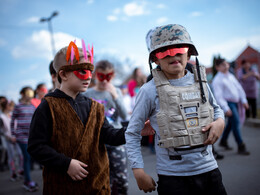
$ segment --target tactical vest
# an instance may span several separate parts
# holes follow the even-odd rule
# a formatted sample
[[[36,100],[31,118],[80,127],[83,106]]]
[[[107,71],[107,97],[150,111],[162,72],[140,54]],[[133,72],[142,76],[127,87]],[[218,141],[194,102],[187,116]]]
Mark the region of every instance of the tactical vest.
[[[195,81],[193,85],[187,86],[174,86],[170,84],[170,83],[161,70],[155,68],[152,72],[159,97],[160,109],[157,115],[157,121],[160,132],[159,146],[163,148],[186,146],[195,146],[202,145],[206,139],[209,133],[203,133],[201,129],[213,121],[214,112],[212,107],[208,101],[202,103],[201,98],[199,81],[198,77],[197,72],[193,66],[194,77]],[[206,98],[208,99],[208,92],[206,84],[207,80],[204,66],[200,66],[201,78],[203,87],[205,91]]]
[[[87,177],[80,181],[73,181],[67,173],[59,172],[50,167],[44,167],[43,174],[43,194],[49,195],[56,194],[54,195],[63,194],[73,194],[106,195],[110,195],[109,168],[109,163],[105,145],[99,142],[101,128],[104,122],[104,106],[92,100],[91,108],[89,114],[88,120],[85,126],[81,121],[77,114],[66,99],[62,98],[49,97],[45,97],[50,108],[53,124],[53,128],[51,140],[51,145],[57,152],[69,157],[83,162],[88,165],[87,170],[89,173]]]

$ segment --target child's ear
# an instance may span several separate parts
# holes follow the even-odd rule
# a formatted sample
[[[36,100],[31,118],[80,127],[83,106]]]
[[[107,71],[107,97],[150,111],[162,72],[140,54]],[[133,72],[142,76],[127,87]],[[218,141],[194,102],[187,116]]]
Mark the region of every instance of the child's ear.
[[[61,79],[61,80],[65,80],[65,82],[68,78],[67,77],[66,71],[62,70],[60,70],[59,73],[58,73]]]

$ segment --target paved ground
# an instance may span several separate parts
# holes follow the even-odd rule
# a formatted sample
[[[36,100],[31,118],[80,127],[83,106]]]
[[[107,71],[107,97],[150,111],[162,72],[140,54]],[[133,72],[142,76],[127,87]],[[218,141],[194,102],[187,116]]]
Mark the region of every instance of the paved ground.
[[[231,151],[224,151],[216,145],[216,149],[220,152],[225,155],[224,159],[218,161],[219,167],[222,173],[223,177],[223,181],[227,191],[229,195],[256,195],[260,194],[260,184],[259,180],[260,174],[260,127],[251,125],[247,123],[242,130],[242,134],[245,142],[247,146],[251,153],[251,156],[241,156],[236,153],[236,145],[232,134],[229,139],[230,144],[234,149]],[[0,172],[0,195],[22,195],[31,194],[25,191],[21,188],[22,181],[13,182],[9,181],[9,171]],[[155,155],[151,154],[146,146],[143,150],[144,159],[146,172],[150,174],[157,181],[157,177],[155,171]],[[129,195],[140,195],[145,193],[139,190],[136,183],[131,171],[129,171]],[[32,178],[37,181],[40,186],[40,191],[32,193],[32,194],[37,195],[41,195],[42,187],[41,171],[36,166],[36,170],[32,171]],[[149,194],[157,194],[155,191]]]

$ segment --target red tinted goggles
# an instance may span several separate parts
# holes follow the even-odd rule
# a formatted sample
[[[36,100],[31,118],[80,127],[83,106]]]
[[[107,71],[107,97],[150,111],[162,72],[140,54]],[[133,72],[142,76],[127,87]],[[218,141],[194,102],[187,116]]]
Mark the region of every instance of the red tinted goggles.
[[[184,47],[180,48],[175,48],[167,49],[167,50],[162,52],[158,52],[155,54],[158,59],[162,59],[166,57],[167,56],[175,56],[177,54],[183,54],[188,52],[189,47]]]
[[[79,79],[83,80],[87,80],[89,77],[91,79],[92,78],[92,74],[90,70],[84,69],[85,70],[81,70],[73,71],[73,72]]]
[[[114,75],[114,72],[108,73],[109,74],[105,74],[98,72],[96,74],[98,80],[102,82],[103,81],[105,80],[110,81],[111,80],[113,75]]]

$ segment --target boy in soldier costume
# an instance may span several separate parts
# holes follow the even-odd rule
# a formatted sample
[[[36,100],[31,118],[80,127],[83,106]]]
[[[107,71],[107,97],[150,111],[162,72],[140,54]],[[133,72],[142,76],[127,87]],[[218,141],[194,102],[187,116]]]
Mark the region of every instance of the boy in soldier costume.
[[[74,42],[58,51],[54,59],[53,64],[55,70],[58,74],[58,79],[61,84],[60,88],[51,93],[47,94],[35,112],[31,122],[30,133],[28,145],[28,151],[34,159],[38,161],[44,166],[43,173],[43,194],[75,194],[110,195],[109,172],[109,164],[105,144],[114,145],[120,145],[125,143],[124,132],[124,128],[120,129],[114,129],[105,118],[103,105],[86,97],[80,93],[86,91],[90,82],[93,69],[93,50],[88,52],[86,50],[84,41],[82,41],[83,48],[78,48]]]
[[[206,81],[205,67],[199,65],[197,59],[197,66],[193,68],[194,74],[184,68],[191,55],[197,56],[198,53],[187,31],[183,26],[175,24],[164,25],[157,27],[149,31],[146,37],[146,40],[149,53],[149,62],[151,70],[153,61],[158,65],[152,71],[153,79],[142,87],[139,92],[136,99],[136,104],[126,132],[126,146],[131,167],[140,190],[147,192],[155,190],[156,185],[152,177],[151,177],[144,172],[144,166],[141,154],[140,141],[141,140],[140,131],[143,127],[144,122],[148,118],[155,132],[155,145],[157,160],[158,187],[157,188],[158,194],[227,194],[222,183],[222,177],[212,153],[212,144],[216,142],[223,130],[224,126],[224,117],[223,112],[217,104]]]

